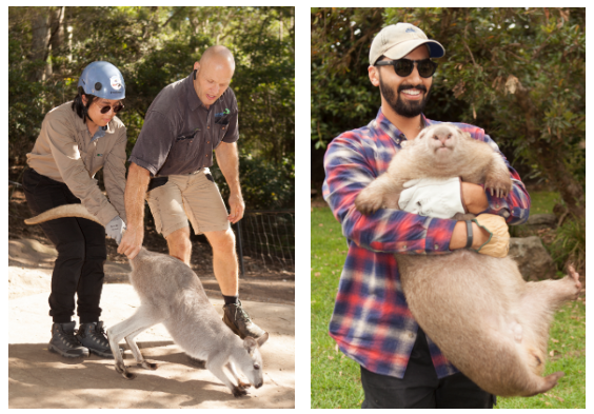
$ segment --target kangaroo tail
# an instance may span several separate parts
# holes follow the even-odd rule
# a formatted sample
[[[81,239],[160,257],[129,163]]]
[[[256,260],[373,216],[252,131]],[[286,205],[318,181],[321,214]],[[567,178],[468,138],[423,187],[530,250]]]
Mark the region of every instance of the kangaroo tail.
[[[68,217],[76,217],[88,219],[102,225],[104,225],[81,204],[68,204],[66,205],[62,205],[46,211],[34,217],[24,220],[25,224],[32,225],[39,224],[54,219]]]

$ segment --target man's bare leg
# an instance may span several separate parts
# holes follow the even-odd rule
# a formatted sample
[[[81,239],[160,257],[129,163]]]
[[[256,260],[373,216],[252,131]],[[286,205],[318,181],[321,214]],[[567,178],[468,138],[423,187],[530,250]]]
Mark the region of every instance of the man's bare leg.
[[[190,231],[189,227],[185,227],[175,231],[169,235],[168,235],[166,239],[168,244],[169,255],[177,258],[181,260],[189,266],[190,266],[190,263],[192,247],[190,240]]]
[[[213,254],[213,269],[223,295],[228,296],[238,296],[238,266],[237,257],[235,249],[235,235],[230,228],[225,231],[208,232],[204,233],[208,240],[212,248]]]
[[[257,338],[266,333],[262,329],[252,322],[249,316],[241,306],[241,302],[237,299],[238,293],[238,265],[235,247],[235,235],[230,228],[225,231],[211,232],[206,232],[205,235],[211,244],[213,252],[213,266],[214,272],[222,293],[226,297],[226,305],[223,307],[224,313],[223,321],[238,335],[243,338],[249,336]],[[227,302],[231,297],[235,297],[235,302]]]

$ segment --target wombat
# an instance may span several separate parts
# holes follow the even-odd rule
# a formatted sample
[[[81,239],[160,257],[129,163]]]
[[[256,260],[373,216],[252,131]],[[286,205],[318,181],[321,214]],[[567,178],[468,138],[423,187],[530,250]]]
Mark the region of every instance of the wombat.
[[[569,275],[559,280],[548,280],[525,283],[515,261],[511,257],[495,258],[467,249],[461,249],[445,255],[428,255],[396,254],[402,286],[409,307],[417,322],[450,362],[485,391],[500,396],[530,396],[547,391],[556,385],[563,372],[557,372],[543,377],[550,324],[555,310],[565,301],[575,298],[581,289],[578,273],[569,265]],[[481,184],[498,196],[506,196],[511,188],[510,175],[501,156],[486,143],[475,140],[452,124],[444,123],[427,127],[395,155],[386,173],[379,177],[360,193],[356,200],[356,208],[367,215],[382,207],[398,209],[397,201],[406,181],[418,178],[440,178],[461,177],[462,181]],[[458,215],[457,219],[467,219]]]

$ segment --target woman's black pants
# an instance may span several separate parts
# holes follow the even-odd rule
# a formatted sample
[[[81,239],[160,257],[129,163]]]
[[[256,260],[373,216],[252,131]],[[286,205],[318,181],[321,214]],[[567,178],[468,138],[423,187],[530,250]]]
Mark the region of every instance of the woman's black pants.
[[[81,323],[95,322],[99,320],[101,310],[99,306],[104,277],[103,267],[106,259],[105,229],[100,225],[87,219],[70,217],[52,220],[41,224],[43,231],[55,246],[58,252],[51,281],[51,293],[49,297],[50,315],[55,323],[70,322],[75,309],[75,294],[77,298],[76,310]],[[34,216],[52,208],[66,204],[80,203],[80,199],[74,196],[65,184],[46,177],[29,168],[25,172],[23,178],[23,188],[29,208]]]

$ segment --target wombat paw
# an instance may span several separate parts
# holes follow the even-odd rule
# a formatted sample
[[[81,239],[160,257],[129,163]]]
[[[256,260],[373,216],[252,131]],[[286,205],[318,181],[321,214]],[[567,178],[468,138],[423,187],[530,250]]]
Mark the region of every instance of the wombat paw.
[[[576,290],[577,290],[576,295],[580,292],[582,286],[579,280],[579,274],[577,273],[572,265],[568,265],[568,276],[570,276],[573,280],[574,281]]]
[[[382,200],[381,197],[373,197],[367,192],[364,189],[357,197],[355,200],[355,205],[358,211],[365,215],[373,213],[381,208],[381,204]]]
[[[507,182],[499,180],[487,179],[485,183],[485,188],[489,189],[491,195],[499,198],[503,197],[507,197],[507,196],[511,190],[511,180],[508,179]]]
[[[246,392],[243,388],[235,387],[233,389],[233,393],[234,397],[238,397],[247,395],[247,390]]]

